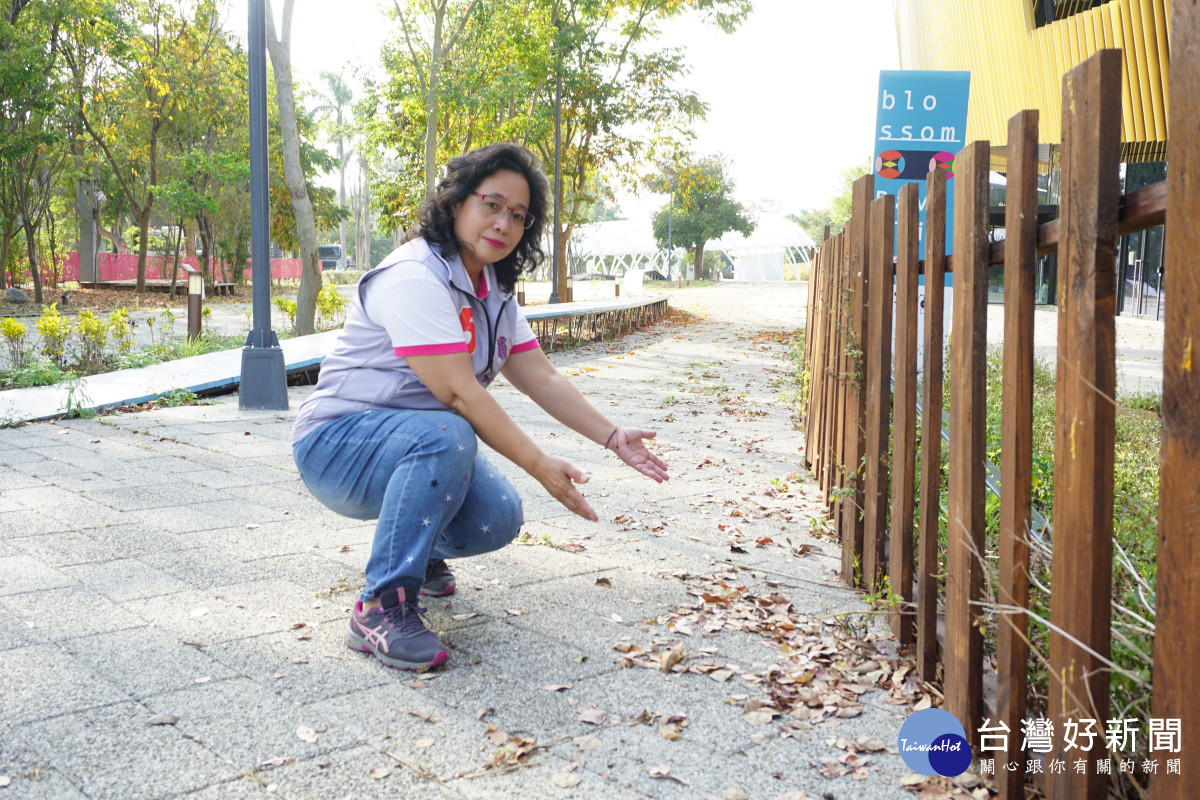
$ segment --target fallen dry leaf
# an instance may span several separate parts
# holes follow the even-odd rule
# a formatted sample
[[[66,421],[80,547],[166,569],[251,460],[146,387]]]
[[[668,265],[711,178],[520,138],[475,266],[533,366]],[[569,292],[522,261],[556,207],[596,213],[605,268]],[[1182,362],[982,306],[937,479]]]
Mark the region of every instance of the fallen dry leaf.
[[[297,737],[303,741],[310,743],[315,743],[318,739],[318,734],[316,730],[308,727],[299,727],[296,731]]]
[[[585,723],[599,726],[604,724],[608,716],[607,712],[603,710],[595,708],[588,708],[579,712],[578,717],[579,721]]]
[[[151,726],[168,725],[174,725],[179,721],[177,716],[166,714],[157,714],[152,716],[148,719],[146,724]]]
[[[669,672],[677,664],[683,661],[686,656],[686,651],[681,645],[660,656],[658,660],[660,668],[663,672]]]
[[[542,686],[541,689],[545,691],[556,692],[573,688],[573,683],[568,682],[564,684],[557,684]]]
[[[668,779],[673,780],[683,785],[687,786],[691,784],[686,780],[677,776],[670,774],[670,766],[665,764],[650,768],[648,773],[650,777],[660,779]]]
[[[681,728],[677,725],[673,724],[671,725],[664,726],[659,729],[660,736],[665,739],[670,741],[674,741],[679,739],[681,735]]]
[[[528,610],[518,610],[508,609],[507,613],[514,616],[521,616],[530,613]]]
[[[431,747],[435,744],[436,740],[432,738],[423,738],[417,740],[413,743],[415,747],[424,749]]]
[[[485,732],[485,736],[491,744],[498,747],[504,744],[508,738],[507,732],[501,731],[496,728],[494,724],[490,724]]]
[[[384,767],[371,768],[368,773],[371,778],[378,780],[388,777],[391,773],[391,769]]]
[[[582,736],[578,737],[574,737],[573,742],[581,751],[601,750],[602,745],[601,741],[597,738],[593,736]]]
[[[731,787],[723,790],[723,796],[728,800],[749,800],[748,796],[742,789],[735,787]]]
[[[741,718],[749,724],[756,726],[769,724],[775,716],[774,712],[766,709],[756,709],[758,710],[749,711],[742,714]]]
[[[560,772],[552,774],[551,779],[553,783],[561,788],[570,788],[576,786],[581,782],[582,778],[578,773],[572,772]]]
[[[462,621],[470,619],[474,617],[479,616],[478,612],[471,612],[465,613],[452,615],[452,619],[456,621]]]
[[[596,579],[595,584],[602,587],[607,588],[611,588],[612,584],[611,580],[606,577],[601,577]]]

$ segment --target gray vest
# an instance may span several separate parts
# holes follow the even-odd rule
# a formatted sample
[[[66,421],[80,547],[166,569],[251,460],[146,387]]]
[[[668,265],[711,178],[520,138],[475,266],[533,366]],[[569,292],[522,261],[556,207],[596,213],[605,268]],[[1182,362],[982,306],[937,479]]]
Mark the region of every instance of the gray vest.
[[[291,438],[296,443],[324,421],[364,410],[393,408],[406,409],[449,410],[421,383],[404,358],[396,355],[387,330],[369,318],[365,309],[365,291],[374,278],[391,269],[425,269],[446,288],[445,301],[461,319],[468,308],[474,321],[474,350],[470,355],[477,379],[485,388],[492,382],[511,352],[518,320],[523,314],[510,294],[503,292],[497,284],[493,267],[487,264],[483,273],[489,289],[484,299],[477,298],[465,269],[457,257],[449,261],[422,239],[414,239],[391,252],[378,267],[362,276],[342,330],[331,353],[323,361],[315,390],[300,407]]]

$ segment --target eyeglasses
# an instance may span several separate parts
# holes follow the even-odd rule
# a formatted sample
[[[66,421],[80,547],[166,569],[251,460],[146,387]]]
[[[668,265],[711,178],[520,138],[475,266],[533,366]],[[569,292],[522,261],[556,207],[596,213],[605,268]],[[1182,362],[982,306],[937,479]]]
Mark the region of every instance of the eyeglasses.
[[[511,220],[525,229],[531,228],[536,218],[533,214],[507,206],[500,200],[498,195],[488,195],[477,192],[473,192],[482,202],[486,216],[490,218],[501,216],[506,212]]]

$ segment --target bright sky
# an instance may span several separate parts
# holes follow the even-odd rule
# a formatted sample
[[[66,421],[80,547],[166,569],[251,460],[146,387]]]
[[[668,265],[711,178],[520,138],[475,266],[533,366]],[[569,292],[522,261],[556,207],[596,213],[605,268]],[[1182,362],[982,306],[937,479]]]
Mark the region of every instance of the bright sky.
[[[739,200],[749,205],[762,205],[783,214],[826,205],[836,190],[836,177],[842,169],[867,158],[872,149],[878,71],[899,68],[893,0],[754,0],[755,12],[732,36],[690,22],[673,23],[665,31],[664,43],[684,46],[694,70],[686,81],[710,106],[708,119],[697,128],[694,149],[701,154],[724,153],[732,162]],[[316,85],[319,71],[375,65],[380,44],[388,33],[388,23],[378,0],[351,0],[337,4],[336,11],[320,0],[297,0],[293,20],[293,68],[307,84]],[[622,211],[630,216],[659,207],[666,198],[647,196],[621,198]],[[234,0],[228,25],[231,30],[246,30],[246,0]],[[282,0],[272,0],[276,15],[282,14]]]

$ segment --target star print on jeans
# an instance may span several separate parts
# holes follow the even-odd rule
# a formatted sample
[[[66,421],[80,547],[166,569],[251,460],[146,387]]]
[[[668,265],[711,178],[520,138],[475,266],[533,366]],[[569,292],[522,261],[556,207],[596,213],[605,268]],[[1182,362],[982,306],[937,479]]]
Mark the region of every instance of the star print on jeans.
[[[462,453],[460,452],[464,452],[465,448],[461,443],[457,447],[457,452]]]
[[[429,518],[423,518],[422,527],[426,527],[430,525],[431,523],[431,519]]]
[[[485,534],[486,534],[490,532],[490,526],[486,524],[485,524],[481,526],[481,532]]]
[[[452,502],[452,495],[448,494],[445,497],[445,502]]]
[[[436,488],[438,485],[438,481],[435,479],[431,481],[431,487]]]

